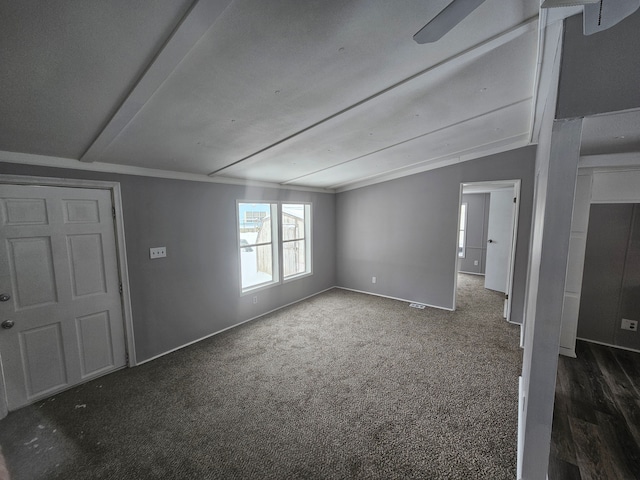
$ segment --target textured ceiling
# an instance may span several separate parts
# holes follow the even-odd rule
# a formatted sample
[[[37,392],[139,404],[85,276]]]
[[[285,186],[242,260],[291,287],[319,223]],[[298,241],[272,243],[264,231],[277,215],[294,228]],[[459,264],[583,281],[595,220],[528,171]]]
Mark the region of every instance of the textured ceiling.
[[[640,109],[585,118],[583,122],[581,149],[581,155],[591,155],[640,152]]]
[[[123,166],[333,189],[412,168],[473,157],[492,150],[514,148],[530,142],[537,46],[537,0],[488,0],[436,44],[417,45],[411,36],[448,4],[449,0],[366,1],[314,0],[203,0],[193,5],[185,1],[76,1],[40,2],[25,0],[0,6],[1,78],[0,150],[111,164],[115,170]]]

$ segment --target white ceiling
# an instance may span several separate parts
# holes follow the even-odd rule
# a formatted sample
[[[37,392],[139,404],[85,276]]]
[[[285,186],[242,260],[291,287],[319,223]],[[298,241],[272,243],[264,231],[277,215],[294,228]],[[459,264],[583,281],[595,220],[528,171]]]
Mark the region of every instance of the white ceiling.
[[[626,111],[600,115],[584,118],[583,125],[581,147],[581,155],[585,156],[594,155],[640,152],[640,108]]]
[[[188,174],[270,182],[286,185],[341,189],[363,181],[480,156],[488,152],[519,147],[530,143],[538,36],[536,0],[488,0],[436,44],[417,45],[411,37],[448,4],[449,0],[390,2],[386,0],[203,0],[196,2],[169,0],[112,1],[62,0],[57,2],[23,1],[3,3],[0,18],[0,105],[0,151],[49,157],[53,165],[65,159],[111,165],[114,172],[125,166]]]

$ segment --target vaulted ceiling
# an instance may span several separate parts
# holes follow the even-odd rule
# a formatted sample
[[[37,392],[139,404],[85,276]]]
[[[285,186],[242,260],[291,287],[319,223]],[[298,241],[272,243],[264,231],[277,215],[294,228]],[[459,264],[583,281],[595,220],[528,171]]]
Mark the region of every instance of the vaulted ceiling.
[[[53,2],[25,0],[1,3],[0,11],[0,151],[46,157],[51,164],[99,164],[118,172],[124,167],[340,190],[360,182],[456,162],[531,143],[538,39],[537,0],[488,0],[435,44],[418,45],[411,37],[447,5],[451,0],[408,0],[396,3],[385,0],[138,0],[61,0]]]

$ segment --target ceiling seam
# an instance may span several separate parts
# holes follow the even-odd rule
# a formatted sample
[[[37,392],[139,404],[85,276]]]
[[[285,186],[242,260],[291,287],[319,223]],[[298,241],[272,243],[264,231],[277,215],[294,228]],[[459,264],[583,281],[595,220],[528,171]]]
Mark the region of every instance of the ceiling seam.
[[[511,28],[438,63],[412,75],[323,119],[288,136],[250,154],[213,171],[207,175],[214,176],[227,169],[237,165],[286,142],[361,106],[381,96],[422,76],[439,70],[443,67],[455,62],[465,63],[483,55],[530,31],[533,25],[538,19],[538,14]]]
[[[400,167],[380,173],[370,175],[356,180],[339,183],[325,188],[329,188],[338,193],[395,179],[414,174],[445,167],[456,163],[460,163],[486,156],[510,150],[515,145],[519,144],[518,140],[522,141],[521,147],[528,145],[528,131],[523,133],[464,150],[458,152]]]
[[[234,0],[196,0],[182,17],[158,50],[118,107],[91,142],[78,160],[84,162],[92,162],[99,158],[138,114],[215,22]],[[140,102],[136,97],[143,97]]]
[[[362,155],[337,163],[328,167],[322,168],[311,173],[309,173],[296,177],[280,183],[282,186],[316,174],[357,160],[413,141],[463,124],[506,109],[523,103],[531,101],[532,97],[528,97],[517,101],[460,121],[436,129],[396,143]],[[451,156],[456,154],[447,154]]]

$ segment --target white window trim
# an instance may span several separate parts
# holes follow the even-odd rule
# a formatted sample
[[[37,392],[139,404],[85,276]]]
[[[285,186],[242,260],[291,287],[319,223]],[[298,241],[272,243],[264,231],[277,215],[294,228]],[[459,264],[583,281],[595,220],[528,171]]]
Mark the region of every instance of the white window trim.
[[[465,214],[464,221],[464,227],[460,228],[461,226],[459,221],[458,226],[458,243],[460,238],[460,233],[462,230],[464,234],[463,237],[463,241],[462,252],[458,252],[458,258],[466,258],[466,243],[468,220],[468,202],[464,202],[460,204],[460,211],[464,207]],[[461,212],[458,214],[461,215]]]
[[[239,288],[241,297],[265,290],[274,286],[281,285],[313,275],[312,246],[312,209],[312,202],[296,201],[248,200],[236,200],[236,247]],[[242,285],[242,265],[240,255],[241,248],[258,246],[263,244],[253,244],[240,246],[240,226],[241,222],[239,204],[270,204],[272,209],[272,215],[277,221],[272,223],[272,240],[271,244],[277,247],[272,249],[272,253],[275,258],[273,268],[273,280],[245,288]],[[282,205],[305,205],[305,217],[309,216],[307,221],[305,220],[305,259],[309,269],[305,272],[284,278],[283,263],[283,246],[285,242],[281,239],[282,225]],[[273,215],[274,205],[276,214]]]
[[[312,207],[310,202],[283,202],[279,205],[287,204],[304,205],[305,213],[305,260],[307,267],[307,271],[284,278],[284,269],[283,272],[283,283],[287,283],[296,280],[312,275],[313,271],[312,258],[312,250],[311,246],[312,238],[311,232],[312,228]],[[279,247],[282,249],[285,242],[284,240],[279,242]],[[280,224],[282,221],[282,212],[280,212],[279,219]],[[281,252],[281,258],[284,260],[283,252]]]

